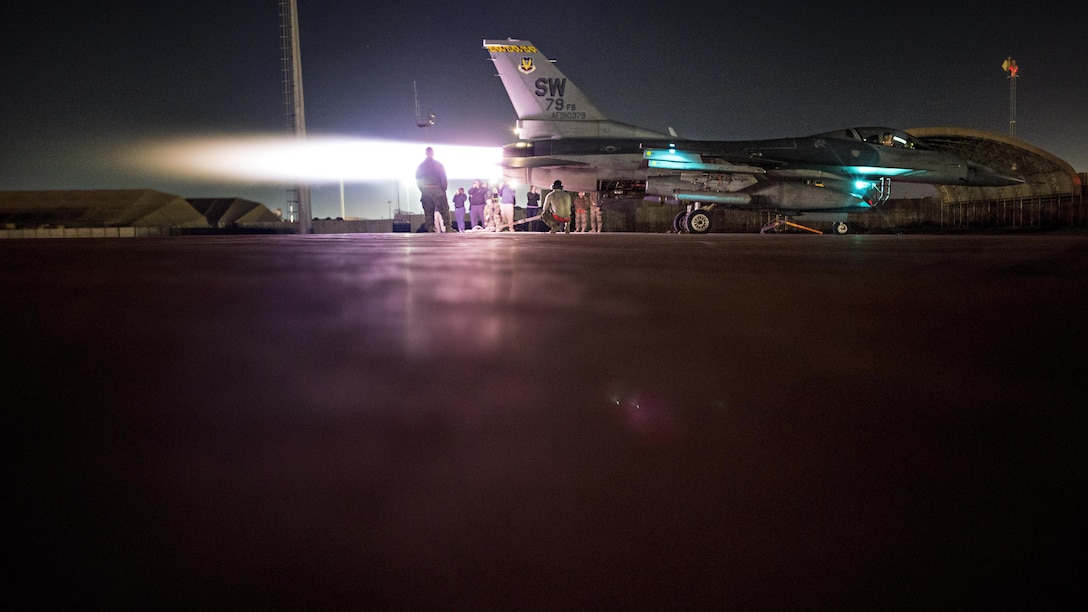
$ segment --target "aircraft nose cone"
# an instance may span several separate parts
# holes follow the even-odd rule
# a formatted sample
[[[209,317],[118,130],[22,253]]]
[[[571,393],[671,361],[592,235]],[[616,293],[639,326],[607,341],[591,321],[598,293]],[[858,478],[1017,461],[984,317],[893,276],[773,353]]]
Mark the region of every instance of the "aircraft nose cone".
[[[968,170],[966,183],[979,186],[1008,186],[1020,184],[1025,182],[1024,178],[1001,174],[982,164],[975,162],[968,161]]]

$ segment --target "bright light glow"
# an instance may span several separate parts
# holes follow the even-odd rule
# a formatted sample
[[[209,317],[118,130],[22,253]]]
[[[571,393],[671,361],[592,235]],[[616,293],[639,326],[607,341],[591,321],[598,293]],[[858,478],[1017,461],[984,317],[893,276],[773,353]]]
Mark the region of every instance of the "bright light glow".
[[[913,171],[909,168],[872,167],[866,166],[854,166],[844,168],[849,173],[862,176],[882,176],[889,177],[901,175]]]
[[[859,190],[866,190],[872,187],[873,185],[871,182],[859,180],[855,182],[855,188]]]
[[[648,159],[653,161],[679,163],[702,163],[702,158],[699,154],[685,151],[678,151],[674,148],[668,149],[644,149],[644,159]]]
[[[486,147],[434,144],[339,137],[264,137],[204,138],[153,144],[134,151],[128,161],[154,171],[194,178],[241,180],[268,182],[354,182],[395,180],[413,182],[415,169],[425,157],[425,148],[432,145],[437,160],[443,164],[450,179],[467,179],[486,178],[497,174],[502,155],[502,147]]]

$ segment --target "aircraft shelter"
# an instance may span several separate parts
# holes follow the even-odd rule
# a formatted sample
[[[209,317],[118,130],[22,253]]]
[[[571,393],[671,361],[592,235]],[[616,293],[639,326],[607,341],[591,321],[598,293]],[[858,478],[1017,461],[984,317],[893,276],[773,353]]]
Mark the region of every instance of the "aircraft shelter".
[[[191,199],[150,189],[126,190],[0,191],[0,238],[45,237],[94,237],[139,236],[245,228],[252,229],[269,229],[284,225],[282,220],[262,204],[241,198],[201,198]]]
[[[1010,137],[988,132],[963,128],[917,128],[906,131],[935,149],[980,163],[1000,173],[1025,178],[1026,182],[1020,185],[1002,187],[936,186],[944,203],[949,204],[977,201],[993,201],[1022,198],[1074,197],[1083,195],[1083,180],[1067,162],[1026,142]]]

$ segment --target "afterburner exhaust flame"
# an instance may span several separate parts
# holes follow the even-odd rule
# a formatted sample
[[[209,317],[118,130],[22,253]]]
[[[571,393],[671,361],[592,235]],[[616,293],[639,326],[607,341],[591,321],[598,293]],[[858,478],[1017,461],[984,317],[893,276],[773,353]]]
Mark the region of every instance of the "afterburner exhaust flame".
[[[498,164],[502,156],[502,147],[487,147],[433,144],[338,137],[313,137],[305,138],[262,136],[258,137],[204,138],[157,143],[142,147],[132,153],[130,162],[155,172],[198,179],[249,180],[261,182],[414,181],[414,170],[424,158],[425,147],[432,146],[435,150],[435,157],[445,166],[449,179],[488,179],[499,176]]]

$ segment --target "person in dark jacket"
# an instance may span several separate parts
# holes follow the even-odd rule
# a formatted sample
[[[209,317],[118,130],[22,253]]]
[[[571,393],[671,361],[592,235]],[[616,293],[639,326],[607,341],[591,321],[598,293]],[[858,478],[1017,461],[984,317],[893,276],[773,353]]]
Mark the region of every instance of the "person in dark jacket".
[[[417,186],[421,193],[421,202],[423,206],[425,227],[428,232],[443,231],[435,227],[435,213],[439,213],[446,229],[452,230],[450,212],[446,192],[448,186],[446,174],[443,165],[434,159],[434,152],[432,147],[426,147],[426,158],[418,167],[416,173]]]
[[[465,205],[467,198],[464,188],[459,188],[453,198],[454,206],[454,217],[458,233],[465,233],[464,222],[465,224]]]
[[[472,187],[468,191],[468,197],[470,220],[471,227],[476,228],[476,227],[485,228],[486,224],[485,210],[487,205],[488,193],[488,189],[481,185],[481,180],[475,180]]]
[[[530,186],[527,194],[526,211],[526,219],[531,218],[540,214],[540,195],[535,186]],[[539,231],[540,225],[540,220],[529,221],[524,225],[525,231]]]

